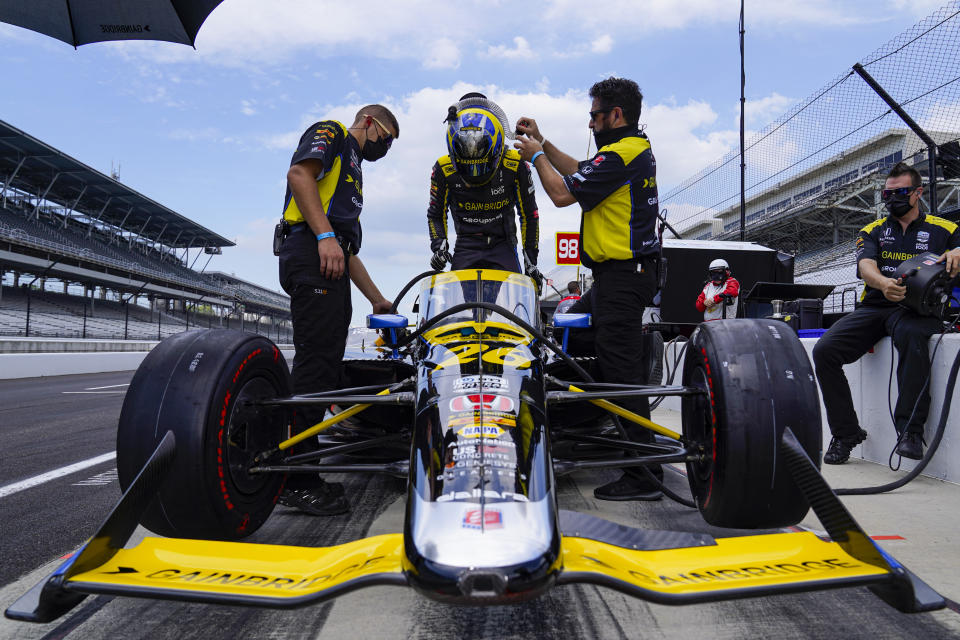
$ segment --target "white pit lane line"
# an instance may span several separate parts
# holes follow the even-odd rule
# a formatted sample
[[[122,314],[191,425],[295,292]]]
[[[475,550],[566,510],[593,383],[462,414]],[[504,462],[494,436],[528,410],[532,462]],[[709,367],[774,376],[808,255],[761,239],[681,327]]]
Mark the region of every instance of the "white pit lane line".
[[[60,393],[65,394],[124,394],[126,391],[125,387],[129,387],[129,383],[120,384],[103,386],[86,388],[84,391],[64,391]],[[119,389],[120,387],[124,387],[124,389]]]
[[[0,487],[0,499],[19,492],[45,483],[50,481],[105,462],[116,459],[116,452],[113,451],[108,453],[47,472],[21,481]]]

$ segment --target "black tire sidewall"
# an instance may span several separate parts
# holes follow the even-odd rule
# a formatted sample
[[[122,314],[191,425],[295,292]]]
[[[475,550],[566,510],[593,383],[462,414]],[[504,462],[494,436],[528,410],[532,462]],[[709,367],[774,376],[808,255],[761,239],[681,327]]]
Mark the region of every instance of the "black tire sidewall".
[[[717,526],[740,528],[771,528],[792,525],[804,518],[809,506],[779,453],[779,441],[788,426],[812,459],[819,461],[821,431],[819,402],[813,370],[801,344],[791,329],[783,324],[765,320],[729,320],[703,324],[693,335],[686,353],[683,376],[684,386],[706,377],[712,394],[705,446],[710,463],[687,463],[689,484],[706,521]],[[697,411],[696,398],[684,398],[684,437],[698,440],[697,425],[702,418],[703,405]]]
[[[177,340],[158,353],[142,378],[131,381],[132,401],[139,405],[122,417],[118,435],[118,468],[140,468],[167,430],[173,430],[177,440],[175,461],[157,496],[141,522],[156,533],[171,536],[210,539],[239,539],[255,531],[268,517],[282,488],[283,476],[273,476],[250,495],[239,490],[229,474],[230,448],[224,445],[237,404],[238,395],[254,381],[258,388],[269,387],[279,396],[289,395],[289,376],[285,359],[274,344],[262,336],[230,330],[201,330],[194,335]],[[279,418],[263,428],[275,429],[274,445],[287,434],[285,420]]]

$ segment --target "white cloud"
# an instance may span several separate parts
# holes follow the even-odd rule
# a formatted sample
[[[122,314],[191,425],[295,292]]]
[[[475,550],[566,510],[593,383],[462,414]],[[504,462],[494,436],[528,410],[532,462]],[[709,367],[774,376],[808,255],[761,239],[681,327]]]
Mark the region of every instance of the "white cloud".
[[[489,46],[483,57],[511,60],[531,60],[537,57],[536,53],[532,50],[527,39],[521,36],[513,37],[514,47],[509,47],[505,45]]]
[[[430,69],[455,69],[459,67],[460,63],[460,52],[456,43],[452,40],[448,38],[440,38],[432,44],[427,56],[422,63],[424,67]]]
[[[612,49],[614,40],[610,35],[604,34],[592,41],[590,49],[592,53],[601,54],[609,53]]]
[[[361,15],[355,5],[329,0],[288,0],[268,3],[261,0],[231,0],[217,7],[199,32],[196,50],[168,43],[144,42],[105,43],[121,56],[147,57],[156,62],[200,62],[253,69],[269,68],[290,62],[302,51],[322,58],[349,55],[396,60],[413,59],[429,69],[459,68],[462,46],[468,42],[489,42],[485,54],[526,61],[538,57],[568,57],[611,53],[615,42],[629,43],[655,31],[682,29],[693,24],[736,24],[740,4],[735,0],[652,0],[638,7],[636,0],[607,0],[601,13],[584,11],[581,0],[552,0],[545,3],[535,22],[525,24],[525,35],[513,37],[512,44],[498,44],[503,30],[500,20],[469,20],[470,39],[436,37],[449,32],[451,5],[440,0],[409,0],[399,4],[390,0],[368,0]],[[748,9],[748,27],[794,29],[802,25],[838,29],[852,24],[881,21],[871,2],[839,3],[829,0],[799,0],[788,3],[773,2],[751,3]],[[456,5],[461,16],[483,15],[490,6],[477,0],[465,0]],[[918,11],[922,1],[891,0],[894,10]],[[363,16],[389,16],[385,19],[369,20]],[[0,37],[11,37],[1,29]]]
[[[248,116],[252,116],[258,113],[257,109],[255,107],[256,101],[250,100],[241,100],[241,114]]]
[[[794,98],[783,96],[774,91],[771,95],[758,99],[747,99],[745,104],[746,120],[747,127],[755,128],[764,127],[787,111],[787,109],[798,101]],[[739,128],[739,101],[736,106],[737,115],[735,125]]]

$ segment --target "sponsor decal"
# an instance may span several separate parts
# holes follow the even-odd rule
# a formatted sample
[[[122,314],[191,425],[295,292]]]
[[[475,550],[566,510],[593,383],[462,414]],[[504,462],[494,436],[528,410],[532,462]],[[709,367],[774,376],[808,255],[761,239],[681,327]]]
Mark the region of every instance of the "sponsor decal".
[[[588,175],[593,172],[594,168],[593,166],[588,164],[582,168],[581,167],[580,173],[583,175]]]
[[[652,198],[648,198],[648,205],[652,206],[657,204],[659,198],[655,197],[650,197]]]
[[[465,512],[462,523],[462,528],[479,530],[484,529],[498,529],[503,527],[502,515],[500,511],[495,509],[470,509]]]
[[[646,188],[649,187],[657,187],[656,177],[650,177],[652,178],[647,178],[643,180],[642,187]]]
[[[510,204],[510,199],[503,199],[493,202],[488,202],[484,203],[478,202],[466,202],[462,203],[462,209],[468,211],[477,211],[498,210]]]
[[[785,576],[796,576],[800,579],[810,579],[809,575],[799,578],[804,574],[833,572],[839,570],[860,568],[865,565],[836,558],[828,558],[820,560],[812,560],[794,563],[762,564],[743,566],[712,568],[689,572],[654,575],[644,571],[632,570],[626,571],[634,580],[661,587],[680,587],[688,585],[699,585],[714,582],[727,583],[733,581],[746,581],[754,579],[766,579]],[[582,554],[580,558],[614,572],[619,572],[624,570]]]
[[[885,259],[897,260],[902,261],[910,259],[916,256],[917,254],[903,252],[881,251],[881,257]]]
[[[882,237],[892,237],[893,233],[891,227],[886,227],[883,232]]]
[[[496,438],[503,434],[504,430],[497,426],[488,424],[482,425],[475,425],[463,427],[457,431],[457,435],[467,438]]]
[[[501,185],[491,189],[490,194],[493,195],[502,195],[505,191],[505,185]]]
[[[936,264],[936,261],[932,260],[925,260],[924,259],[923,264],[930,266],[928,265],[932,265]]]
[[[510,492],[499,492],[492,490],[473,489],[472,491],[452,491],[437,497],[437,502],[448,502],[458,500],[487,498],[492,499],[512,500],[516,502],[529,502],[528,498],[524,495]]]
[[[928,250],[928,243],[924,242],[918,242],[916,245],[916,250],[919,251],[924,251]]]
[[[463,411],[485,409],[483,410],[512,411],[514,407],[514,402],[510,397],[490,394],[472,394],[468,395],[455,397],[450,400],[449,405],[451,411]]]
[[[474,391],[500,391],[504,392],[509,391],[510,386],[507,378],[485,375],[483,376],[476,375],[461,377],[453,382],[453,392]]]
[[[111,34],[120,33],[135,33],[150,32],[150,25],[132,24],[100,24],[101,33]]]
[[[598,155],[592,160],[591,164],[594,166],[598,166],[605,160],[605,156],[601,154],[599,155]]]
[[[377,556],[347,566],[334,572],[314,577],[304,577],[294,578],[283,576],[250,574],[241,572],[224,572],[204,570],[190,570],[171,568],[159,569],[143,576],[147,580],[169,583],[171,587],[176,587],[180,583],[202,584],[275,590],[296,591],[320,587],[326,582],[347,576],[375,565],[386,559],[386,556]],[[119,567],[116,571],[102,572],[106,574],[139,573],[137,569],[130,567]]]
[[[928,242],[930,235],[928,231],[921,230],[917,232],[917,242]]]
[[[479,358],[490,364],[512,367],[519,370],[528,368],[532,364],[532,359],[526,355],[526,349],[515,347],[503,347],[493,348],[485,343],[468,343],[450,348],[451,355],[436,365],[435,370],[440,370],[446,367],[473,362]]]

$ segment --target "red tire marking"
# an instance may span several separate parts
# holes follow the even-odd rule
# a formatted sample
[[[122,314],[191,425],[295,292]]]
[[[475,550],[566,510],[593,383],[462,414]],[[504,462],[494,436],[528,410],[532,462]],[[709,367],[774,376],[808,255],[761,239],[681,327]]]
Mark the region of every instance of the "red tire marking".
[[[899,540],[906,540],[902,536],[896,535],[874,535],[870,538],[878,541]]]

